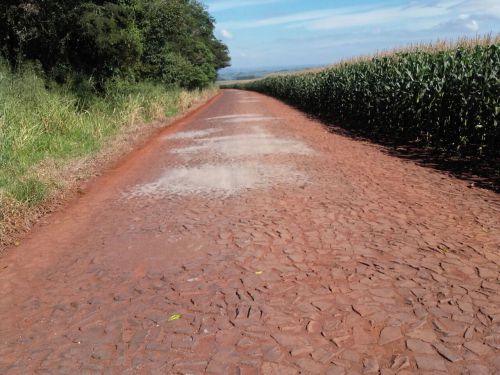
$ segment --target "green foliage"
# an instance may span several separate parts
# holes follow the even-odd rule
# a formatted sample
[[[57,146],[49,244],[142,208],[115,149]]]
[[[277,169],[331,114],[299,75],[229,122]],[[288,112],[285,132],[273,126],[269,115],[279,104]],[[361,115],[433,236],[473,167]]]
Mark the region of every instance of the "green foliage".
[[[90,76],[98,76],[109,77],[120,74],[125,76],[133,73],[140,62],[143,48],[141,33],[135,24],[130,8],[118,4],[106,3],[101,6],[89,3],[81,6],[80,15],[76,21],[75,34],[71,40],[69,52],[71,64],[78,71]]]
[[[389,136],[397,141],[414,143],[435,148],[464,156],[468,155],[486,157],[500,152],[500,46],[497,42],[491,44],[469,45],[439,50],[419,49],[352,63],[344,63],[332,68],[317,72],[292,75],[273,76],[246,84],[238,87],[264,93],[277,97],[313,114],[328,118],[346,127],[355,128],[374,136]]]
[[[12,240],[11,235],[18,229],[15,217],[25,218],[33,209],[37,209],[72,173],[66,169],[72,159],[90,156],[128,125],[163,119],[185,109],[197,98],[204,97],[209,91],[192,90],[209,86],[216,80],[216,70],[229,65],[228,48],[214,36],[214,21],[200,2],[191,0],[0,0],[0,247]],[[188,93],[180,88],[193,89]]]
[[[35,66],[29,65],[20,69],[18,73],[13,73],[0,59],[0,197],[7,196],[29,205],[34,205],[40,202],[55,184],[47,170],[39,168],[42,162],[53,160],[62,161],[89,155],[97,151],[115,134],[128,125],[164,118],[176,113],[183,105],[186,94],[178,89],[168,89],[163,85],[145,82],[137,83],[115,78],[107,81],[103,95],[93,94],[91,81],[87,86],[83,82],[77,92],[71,87],[52,84],[48,89],[46,80],[40,76],[39,69]],[[198,95],[196,91],[190,97]]]
[[[30,206],[33,206],[43,201],[46,197],[48,190],[47,185],[42,182],[36,178],[32,177],[24,181],[22,180],[17,180],[12,184],[10,188],[12,195],[17,201],[22,202]]]
[[[152,0],[141,4],[137,9],[139,27],[143,32],[145,46],[140,73],[141,79],[159,79],[163,82],[169,84],[174,83],[186,88],[205,87],[216,80],[217,70],[229,65],[228,48],[214,37],[214,21],[209,15],[201,4],[195,1],[178,1]]]
[[[107,80],[118,76],[130,80],[148,80],[172,86],[176,85],[187,88],[204,87],[215,81],[217,70],[230,64],[227,47],[214,37],[214,21],[201,3],[195,0],[88,0],[84,1],[70,0],[5,0],[0,3],[0,52],[13,68],[27,61],[38,61],[49,77],[61,82],[72,81],[78,83],[91,79],[94,83],[92,87],[102,90]]]

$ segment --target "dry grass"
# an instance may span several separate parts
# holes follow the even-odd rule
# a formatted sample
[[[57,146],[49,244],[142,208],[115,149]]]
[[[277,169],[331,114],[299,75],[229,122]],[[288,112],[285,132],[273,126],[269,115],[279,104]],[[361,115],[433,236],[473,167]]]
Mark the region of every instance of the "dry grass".
[[[66,199],[79,191],[82,185],[98,175],[115,163],[122,157],[145,142],[154,133],[198,106],[204,103],[218,93],[216,87],[198,92],[180,92],[177,98],[175,114],[166,114],[164,106],[159,103],[153,104],[148,110],[148,117],[152,121],[144,121],[144,115],[139,107],[129,111],[123,120],[125,124],[114,134],[108,138],[98,152],[75,158],[46,158],[32,166],[25,174],[24,179],[29,178],[43,182],[48,189],[46,194],[41,201],[34,205],[27,202],[20,201],[0,190],[0,252],[9,246],[17,245],[20,238],[38,221],[49,213],[57,210]]]

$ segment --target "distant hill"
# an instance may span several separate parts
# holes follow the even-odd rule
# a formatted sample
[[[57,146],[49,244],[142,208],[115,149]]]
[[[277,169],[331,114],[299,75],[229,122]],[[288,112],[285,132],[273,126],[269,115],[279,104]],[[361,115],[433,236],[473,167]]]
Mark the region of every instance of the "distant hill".
[[[280,66],[257,68],[226,68],[219,71],[217,79],[219,81],[231,81],[250,80],[260,78],[274,73],[291,72],[298,71],[306,69],[315,68],[322,66],[323,65],[303,65],[301,66]]]

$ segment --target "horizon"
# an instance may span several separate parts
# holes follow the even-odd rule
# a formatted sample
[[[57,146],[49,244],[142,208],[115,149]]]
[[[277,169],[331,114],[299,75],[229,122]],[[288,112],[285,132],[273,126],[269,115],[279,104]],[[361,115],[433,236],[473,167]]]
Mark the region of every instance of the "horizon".
[[[241,1],[211,0],[203,2],[216,21],[216,34],[229,48],[232,60],[230,69],[268,69],[273,67],[324,66],[357,56],[374,54],[381,51],[401,48],[413,44],[433,42],[439,40],[451,41],[464,37],[474,37],[488,34],[497,35],[500,31],[500,2],[492,0],[389,0],[385,1],[363,0],[338,0],[333,6],[329,0],[318,0],[313,3],[302,0],[247,0]]]

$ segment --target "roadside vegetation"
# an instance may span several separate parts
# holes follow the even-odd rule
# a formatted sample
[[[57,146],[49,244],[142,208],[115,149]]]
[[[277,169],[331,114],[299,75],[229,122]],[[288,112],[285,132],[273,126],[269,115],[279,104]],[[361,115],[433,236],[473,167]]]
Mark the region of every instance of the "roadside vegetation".
[[[97,172],[96,164],[104,162],[102,153],[110,160],[130,147],[117,143],[131,132],[141,133],[143,138],[167,119],[214,95],[217,70],[230,64],[227,47],[215,38],[213,20],[202,4],[194,0],[66,1],[47,0],[43,2],[21,0],[0,3],[0,247],[13,243],[17,232],[27,229],[35,219],[48,210],[66,191],[74,186],[75,179]],[[137,142],[141,135],[134,134],[129,142]]]
[[[185,111],[215,94],[215,87],[188,91],[148,82],[131,84],[109,81],[106,95],[88,93],[81,99],[81,94],[65,86],[57,85],[49,86],[39,71],[32,66],[27,66],[14,74],[4,63],[0,69],[0,247],[13,243],[18,233],[29,228],[33,221],[52,207],[68,189],[74,188],[80,178],[84,179],[99,171],[102,166],[128,150],[165,123],[167,119]]]
[[[218,69],[229,66],[228,47],[214,37],[214,21],[201,3],[195,0],[84,0],[46,0],[42,1],[28,0],[0,1],[0,51],[12,67],[17,67],[27,61],[37,61],[49,79],[61,83],[70,82],[78,88],[104,90],[109,79],[120,79],[134,82],[149,81],[191,89],[208,86],[215,81]]]
[[[319,116],[348,129],[356,130],[369,137],[390,139],[397,144],[409,144],[463,157],[486,159],[498,158],[500,151],[500,39],[487,37],[474,40],[464,40],[453,44],[439,43],[343,62],[325,69],[295,74],[276,75],[240,85],[225,86],[257,91],[279,98],[309,113]]]

